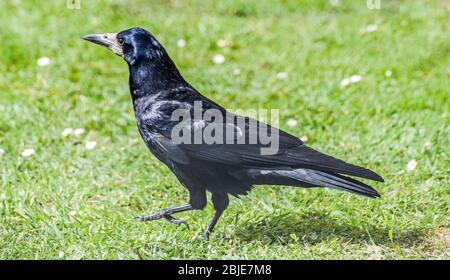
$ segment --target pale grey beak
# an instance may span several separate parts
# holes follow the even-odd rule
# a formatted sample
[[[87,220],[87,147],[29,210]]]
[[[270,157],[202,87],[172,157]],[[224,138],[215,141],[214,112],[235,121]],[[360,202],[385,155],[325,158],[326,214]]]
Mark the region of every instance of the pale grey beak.
[[[123,49],[121,45],[119,43],[116,37],[117,33],[105,33],[103,34],[92,34],[82,37],[82,39],[108,48],[115,53],[120,56],[123,56]]]

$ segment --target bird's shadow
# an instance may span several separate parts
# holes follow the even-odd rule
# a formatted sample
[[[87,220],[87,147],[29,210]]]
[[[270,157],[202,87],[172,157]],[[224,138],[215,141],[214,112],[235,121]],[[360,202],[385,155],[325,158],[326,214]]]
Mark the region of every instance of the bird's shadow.
[[[314,212],[300,216],[288,213],[259,217],[255,219],[257,221],[249,221],[244,224],[241,222],[237,225],[235,233],[240,239],[241,242],[263,241],[268,243],[289,244],[300,242],[306,244],[317,244],[327,240],[336,239],[346,243],[357,244],[396,245],[408,247],[423,241],[425,237],[425,232],[421,229],[410,229],[406,230],[394,229],[390,235],[390,227],[378,227],[370,224],[360,225],[355,225],[330,216],[323,213]]]

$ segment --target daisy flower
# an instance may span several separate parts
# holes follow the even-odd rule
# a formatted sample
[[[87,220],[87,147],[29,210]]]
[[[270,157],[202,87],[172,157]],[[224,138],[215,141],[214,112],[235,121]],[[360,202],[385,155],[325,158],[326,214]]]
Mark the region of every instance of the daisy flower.
[[[37,62],[38,66],[44,67],[50,65],[51,61],[48,57],[42,57],[38,59]]]
[[[87,141],[85,145],[85,148],[88,150],[92,150],[96,147],[97,143],[96,141]]]
[[[223,64],[225,62],[225,58],[224,55],[221,54],[217,54],[213,56],[213,62],[216,64]]]
[[[34,155],[35,153],[34,149],[30,148],[25,149],[23,152],[22,150],[21,156],[24,157],[28,157]]]
[[[414,171],[417,166],[417,162],[414,160],[410,160],[412,161],[409,161],[406,167],[407,170],[410,171]]]

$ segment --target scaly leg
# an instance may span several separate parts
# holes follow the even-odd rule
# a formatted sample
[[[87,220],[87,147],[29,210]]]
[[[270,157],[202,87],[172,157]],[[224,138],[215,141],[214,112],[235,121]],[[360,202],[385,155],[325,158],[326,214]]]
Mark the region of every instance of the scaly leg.
[[[229,200],[228,195],[225,193],[212,193],[212,195],[211,199],[213,203],[214,207],[216,211],[207,228],[203,235],[203,239],[205,240],[209,240],[210,233],[212,232],[215,226],[222,214],[228,206]]]
[[[208,225],[207,229],[206,230],[203,235],[203,239],[205,240],[209,240],[210,233],[213,231],[216,224],[223,212],[223,210],[219,211],[216,211],[215,214]]]

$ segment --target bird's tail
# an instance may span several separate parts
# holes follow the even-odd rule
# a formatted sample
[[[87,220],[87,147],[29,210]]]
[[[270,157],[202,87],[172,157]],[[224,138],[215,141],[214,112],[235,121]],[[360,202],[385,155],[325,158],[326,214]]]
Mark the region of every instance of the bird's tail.
[[[279,170],[265,171],[259,174],[261,177],[257,176],[260,181],[266,184],[273,184],[297,186],[308,187],[327,187],[350,192],[373,198],[381,197],[375,189],[368,185],[351,178],[333,172],[308,169],[295,169],[293,170]]]
[[[336,189],[350,192],[374,198],[380,197],[379,193],[372,187],[368,185],[354,179],[335,173],[329,172],[325,172],[313,170],[308,170],[309,175],[313,178],[314,184],[321,186],[328,187]]]

